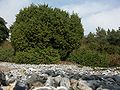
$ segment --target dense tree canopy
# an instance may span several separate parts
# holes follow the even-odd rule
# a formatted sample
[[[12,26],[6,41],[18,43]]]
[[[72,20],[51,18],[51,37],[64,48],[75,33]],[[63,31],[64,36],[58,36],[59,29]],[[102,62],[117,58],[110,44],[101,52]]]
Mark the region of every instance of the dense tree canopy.
[[[112,54],[116,53],[120,54],[120,49],[119,51],[120,47],[120,30],[113,30],[115,29],[109,30],[110,29],[106,30],[102,28],[98,27],[96,30],[96,34],[91,33],[90,32],[86,38],[86,42],[85,45],[86,43],[89,47],[89,48],[99,51],[103,53],[104,52],[108,52],[106,53]]]
[[[69,14],[65,11],[55,8],[48,7],[48,5],[33,5],[32,3],[32,5],[28,7],[21,10],[20,9],[20,13],[16,16],[16,20],[12,26],[11,27],[11,41],[15,51],[25,51],[29,50],[33,48],[38,48],[38,47],[42,49],[49,47],[51,47],[58,50],[62,60],[67,58],[68,55],[75,49],[79,48],[81,39],[83,36],[83,28],[81,23],[81,19],[77,16],[79,15],[73,13],[72,15]]]
[[[5,41],[7,37],[8,39],[9,33],[8,29],[5,24],[6,24],[5,20],[1,17],[0,18],[0,44],[4,41]]]

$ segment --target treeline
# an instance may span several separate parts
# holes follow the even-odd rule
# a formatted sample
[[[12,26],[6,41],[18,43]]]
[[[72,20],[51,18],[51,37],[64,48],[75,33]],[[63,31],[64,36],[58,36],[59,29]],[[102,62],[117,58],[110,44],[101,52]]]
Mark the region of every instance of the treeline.
[[[42,64],[59,63],[59,61],[69,61],[83,65],[92,66],[119,66],[120,64],[120,30],[105,30],[102,28],[98,27],[95,34],[90,32],[87,36],[84,36],[84,30],[81,23],[81,19],[79,18],[77,14],[74,13],[71,15],[65,11],[55,8],[48,7],[48,5],[35,5],[33,4],[28,7],[23,9],[16,15],[16,20],[10,28],[9,32],[8,31],[7,27],[4,25],[6,24],[3,18],[0,19],[0,31],[0,40],[1,45],[0,52],[0,61],[5,61],[10,62],[21,63],[38,64]],[[10,32],[11,34],[11,41],[10,43],[6,41],[6,38],[8,38],[8,33]]]
[[[81,44],[82,44],[79,49],[75,50],[74,51],[71,55],[69,59],[69,60],[74,61],[80,64],[82,63],[83,65],[94,66],[119,66],[120,64],[120,32],[119,28],[118,30],[113,30],[115,29],[109,30],[111,29],[106,30],[100,27],[99,26],[96,30],[96,33],[94,33],[90,32],[86,37],[85,35],[83,39],[82,40]]]
[[[88,45],[88,46],[91,50],[95,50],[102,53],[115,54],[120,54],[120,30],[119,29],[117,30],[113,30],[115,29],[109,30],[110,29],[106,30],[102,28],[98,27],[96,30],[96,34],[90,32],[87,37],[84,37],[85,41],[84,39],[85,42],[84,43]]]

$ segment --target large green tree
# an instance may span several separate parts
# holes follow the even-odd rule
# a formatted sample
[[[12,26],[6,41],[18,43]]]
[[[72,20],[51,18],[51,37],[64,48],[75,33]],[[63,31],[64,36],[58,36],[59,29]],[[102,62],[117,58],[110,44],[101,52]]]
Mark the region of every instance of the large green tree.
[[[0,45],[3,41],[7,40],[5,39],[9,37],[9,32],[7,26],[6,28],[6,23],[4,19],[1,17],[0,18]]]
[[[32,5],[28,7],[21,10],[19,14],[17,14],[16,19],[16,20],[12,26],[11,27],[11,41],[15,51],[25,51],[29,50],[33,48],[38,48],[38,47],[42,49],[49,47],[51,47],[58,50],[62,60],[65,60],[68,56],[73,50],[78,48],[80,45],[81,38],[83,37],[83,28],[81,23],[81,19],[77,16],[79,15],[73,13],[72,15],[69,14],[65,11],[55,8],[48,7],[48,5],[33,5],[32,3]]]

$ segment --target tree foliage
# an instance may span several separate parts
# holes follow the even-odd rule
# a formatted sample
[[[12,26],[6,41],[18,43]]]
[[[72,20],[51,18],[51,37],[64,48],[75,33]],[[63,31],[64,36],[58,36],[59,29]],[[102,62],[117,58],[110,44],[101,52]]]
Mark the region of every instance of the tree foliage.
[[[0,45],[3,41],[7,40],[5,39],[9,37],[9,33],[8,29],[5,24],[6,24],[5,20],[1,17],[0,18]]]
[[[77,16],[79,15],[72,13],[74,14],[70,15],[65,11],[55,8],[48,7],[48,5],[33,5],[32,3],[32,5],[28,7],[21,10],[19,14],[17,14],[16,19],[16,20],[12,26],[11,27],[11,33],[12,33],[11,37],[11,41],[15,51],[27,51],[33,48],[37,48],[38,47],[42,49],[44,49],[48,47],[53,47],[51,48],[57,49],[60,55],[62,60],[66,59],[69,54],[75,49],[79,48],[80,44],[80,41],[83,36],[83,30],[81,22],[81,19]]]
[[[113,30],[115,29],[109,30],[111,29],[106,30],[100,27],[99,26],[96,30],[96,34],[90,32],[86,38],[85,36],[85,42],[84,44],[86,45],[86,49],[90,49],[91,51],[95,51],[95,52],[103,54],[107,56],[108,64],[110,66],[115,66],[115,65],[119,66],[120,64],[120,30]],[[114,58],[111,58],[112,57]]]

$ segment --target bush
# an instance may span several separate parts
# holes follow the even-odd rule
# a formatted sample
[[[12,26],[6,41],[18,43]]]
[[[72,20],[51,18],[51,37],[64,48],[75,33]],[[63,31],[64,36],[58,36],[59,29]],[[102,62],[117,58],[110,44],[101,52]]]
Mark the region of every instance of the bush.
[[[120,55],[118,54],[111,54],[109,55],[108,56],[108,61],[109,59],[108,63],[109,61],[109,66],[120,66]]]
[[[74,50],[70,55],[68,59],[70,61],[72,61],[82,65],[89,66],[98,66],[96,67],[100,66],[101,67],[108,66],[107,58],[106,55],[99,53],[98,52],[85,49],[77,49],[79,50]]]
[[[0,48],[0,61],[7,62],[11,62],[12,58],[14,54],[14,50],[12,49],[8,49]]]
[[[60,59],[60,55],[59,57],[58,51],[51,48],[41,49],[36,48],[36,49],[29,50],[28,52],[17,52],[14,58],[14,62],[16,63],[20,63],[20,64],[24,63],[29,64],[52,64],[57,63]]]
[[[17,51],[23,51],[25,52],[30,49],[38,47],[44,49],[48,47],[53,47],[51,48],[57,49],[60,55],[62,60],[65,60],[70,53],[75,49],[79,48],[80,44],[80,41],[83,36],[83,30],[81,22],[81,20],[78,16],[78,15],[73,13],[72,15],[69,14],[65,11],[55,8],[48,7],[48,5],[33,5],[32,3],[32,5],[28,7],[21,10],[19,14],[17,14],[16,19],[16,20],[12,26],[11,29],[11,39],[12,45],[16,52]]]

